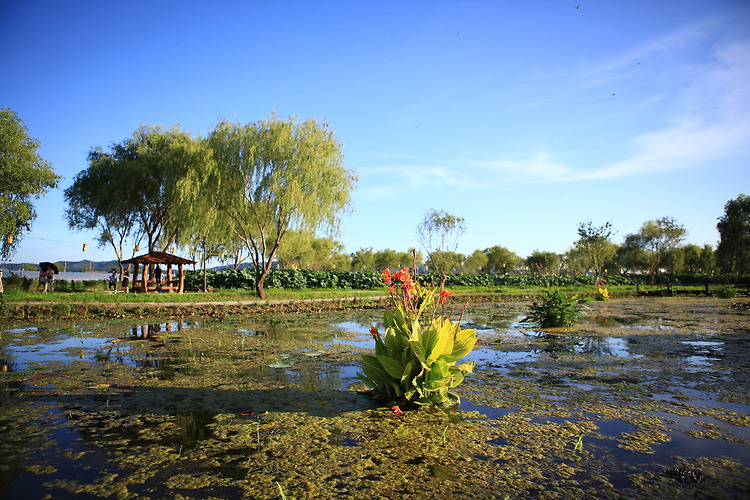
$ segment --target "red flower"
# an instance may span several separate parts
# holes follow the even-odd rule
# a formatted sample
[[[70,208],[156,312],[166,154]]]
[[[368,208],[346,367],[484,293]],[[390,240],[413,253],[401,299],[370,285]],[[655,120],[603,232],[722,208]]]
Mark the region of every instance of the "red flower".
[[[375,340],[380,338],[380,335],[376,327],[374,326],[372,326],[369,331]]]
[[[400,408],[399,406],[394,406],[391,408],[394,414],[399,416],[404,415],[404,413]]]
[[[452,296],[453,292],[445,290],[441,290],[439,294],[439,301],[440,305],[444,305],[448,297]]]

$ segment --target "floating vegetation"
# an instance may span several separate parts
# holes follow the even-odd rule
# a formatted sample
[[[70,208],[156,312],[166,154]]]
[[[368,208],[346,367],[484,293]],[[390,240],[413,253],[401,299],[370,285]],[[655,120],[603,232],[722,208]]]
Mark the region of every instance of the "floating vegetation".
[[[589,304],[591,318],[548,337],[515,320],[523,307],[518,304],[481,304],[466,311],[467,325],[477,325],[476,371],[457,388],[463,404],[457,409],[378,407],[358,391],[365,388],[356,376],[379,315],[360,310],[342,314],[308,314],[175,320],[101,321],[94,323],[13,325],[0,332],[0,445],[5,456],[0,467],[0,497],[205,498],[365,498],[392,497],[517,498],[521,497],[598,498],[745,497],[750,491],[750,312],[722,299],[613,299]],[[616,324],[593,318],[617,318]]]

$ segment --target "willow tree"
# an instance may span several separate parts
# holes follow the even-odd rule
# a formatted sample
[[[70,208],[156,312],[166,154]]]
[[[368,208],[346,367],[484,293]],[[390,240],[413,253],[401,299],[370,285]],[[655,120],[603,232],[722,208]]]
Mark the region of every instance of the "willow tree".
[[[256,274],[256,293],[261,299],[265,297],[264,282],[288,230],[315,233],[319,231],[336,232],[340,223],[340,216],[351,204],[351,193],[356,181],[356,175],[343,166],[342,147],[327,123],[320,123],[313,119],[298,121],[294,116],[284,121],[273,115],[263,120],[245,125],[223,121],[219,122],[206,139],[213,154],[213,171],[204,174],[200,190],[212,199],[220,221],[247,246]]]
[[[70,228],[99,230],[100,245],[111,244],[119,261],[123,259],[123,243],[128,236],[138,240],[146,238],[149,251],[166,250],[175,242],[184,222],[176,213],[176,207],[183,184],[183,180],[191,171],[203,169],[210,160],[210,154],[201,143],[176,127],[165,131],[160,127],[140,126],[129,139],[112,145],[110,149],[93,148],[88,155],[88,167],[77,174],[73,184],[64,192],[68,206],[66,214]]]
[[[3,236],[0,254],[3,258],[9,257],[15,249],[13,242],[19,240],[30,227],[37,214],[32,201],[38,198],[49,190],[57,187],[59,176],[55,174],[50,163],[37,154],[41,142],[29,136],[27,127],[17,113],[9,108],[1,108],[0,113],[0,232]]]

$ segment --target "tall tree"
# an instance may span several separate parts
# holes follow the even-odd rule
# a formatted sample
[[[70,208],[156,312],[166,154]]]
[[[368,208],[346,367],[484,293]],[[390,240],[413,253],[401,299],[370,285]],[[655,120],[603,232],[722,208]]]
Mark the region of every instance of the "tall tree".
[[[123,270],[121,263],[124,259],[124,242],[132,234],[135,218],[135,213],[128,204],[124,203],[124,197],[118,195],[118,190],[122,180],[118,178],[122,172],[111,157],[98,148],[91,151],[88,156],[89,167],[77,174],[72,185],[63,192],[67,205],[65,213],[70,229],[95,229],[99,230],[98,241],[100,246],[111,245],[119,264],[121,274]]]
[[[673,217],[663,217],[655,220],[646,221],[642,226],[637,234],[633,235],[631,241],[637,247],[645,251],[648,256],[649,262],[649,270],[652,286],[656,281],[656,275],[661,265],[669,253],[671,251],[679,246],[686,232],[685,228],[678,223]]]
[[[356,181],[356,175],[343,166],[342,148],[328,124],[311,119],[299,121],[293,116],[284,121],[273,115],[261,121],[244,125],[222,121],[218,123],[208,136],[208,143],[214,155],[215,182],[205,183],[201,186],[203,193],[212,197],[222,220],[247,247],[256,272],[256,293],[261,299],[265,297],[264,282],[286,233],[289,229],[316,233],[319,229],[335,233],[339,225],[341,213],[347,210],[351,202],[350,194]]]
[[[614,255],[615,249],[614,245],[609,240],[613,233],[610,221],[600,226],[594,226],[590,220],[585,223],[579,223],[578,230],[579,239],[575,245],[580,248],[585,256],[589,268],[594,274],[597,286],[600,281],[600,276],[606,260]]]
[[[437,272],[443,274],[450,272],[454,272],[463,267],[465,256],[462,254],[457,252],[441,251],[436,251],[429,255],[427,260],[428,266]]]
[[[626,272],[641,271],[648,271],[649,267],[649,256],[642,246],[641,238],[639,234],[630,234],[625,237],[623,244],[618,247],[615,254],[614,259],[618,267]]]
[[[198,141],[176,127],[165,131],[162,127],[140,126],[131,137],[110,147],[109,152],[95,147],[88,155],[88,168],[77,175],[73,185],[64,192],[68,205],[66,213],[70,227],[82,229],[100,229],[99,243],[112,245],[119,261],[123,258],[122,242],[129,236],[137,239],[146,238],[149,251],[166,250],[176,242],[179,233],[189,218],[179,216],[175,207],[179,203],[183,191],[192,188],[184,183],[188,173],[202,170],[210,164],[210,152]],[[207,227],[204,220],[201,227]],[[194,213],[204,213],[198,209]]]
[[[707,244],[702,247],[694,244],[688,244],[681,248],[684,255],[683,262],[684,266],[683,271],[694,273],[709,273],[715,270],[714,250],[712,246]]]
[[[502,246],[497,245],[486,249],[484,251],[488,258],[486,271],[495,274],[500,274],[513,271],[517,266],[523,262],[522,258],[508,249]]]
[[[426,213],[423,219],[417,227],[418,239],[425,249],[435,272],[444,275],[450,270],[451,263],[447,260],[456,250],[460,236],[465,232],[466,228],[465,220],[461,217],[453,215],[443,210],[436,210],[432,209]]]
[[[188,181],[192,172],[210,169],[211,163],[210,151],[203,145],[202,141],[193,139],[188,132],[180,130],[179,125],[167,130],[157,126],[142,126],[134,132],[133,137],[114,147],[113,155],[117,161],[121,162],[127,173],[126,181],[129,185],[124,195],[125,201],[130,204],[136,215],[136,222],[146,238],[149,251],[166,250],[175,243],[180,232],[184,228],[185,220],[175,208],[184,195],[184,191],[194,188]]]
[[[489,259],[487,255],[482,251],[477,249],[470,255],[465,258],[463,265],[465,272],[472,274],[478,274],[484,270],[487,266]]]
[[[316,237],[311,234],[304,232],[289,230],[285,238],[285,244],[279,248],[277,259],[280,267],[284,268],[317,270],[350,269],[350,256],[342,254],[345,246],[331,237]],[[348,263],[341,268],[343,262]]]
[[[14,244],[22,238],[25,232],[30,230],[32,222],[37,217],[33,202],[49,190],[57,187],[60,177],[56,175],[50,163],[37,153],[41,142],[29,136],[26,125],[16,112],[9,108],[1,108],[0,113],[0,234],[2,234],[2,248],[0,254],[4,259],[13,254],[16,248]]]
[[[351,267],[353,271],[360,271],[364,272],[376,270],[376,254],[372,247],[367,248],[362,248],[351,254]]]
[[[534,272],[540,274],[554,273],[559,267],[560,260],[558,255],[553,252],[534,250],[532,254],[525,259],[525,265]]]
[[[716,252],[716,256],[719,266],[724,273],[746,273],[750,271],[750,196],[741,194],[735,199],[726,202],[724,214],[716,225],[720,235],[720,240]]]

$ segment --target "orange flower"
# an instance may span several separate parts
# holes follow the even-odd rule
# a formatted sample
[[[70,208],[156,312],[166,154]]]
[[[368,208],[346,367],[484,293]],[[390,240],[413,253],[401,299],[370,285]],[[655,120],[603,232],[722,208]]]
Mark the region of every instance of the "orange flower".
[[[390,285],[391,283],[391,274],[389,269],[387,267],[384,272],[382,274],[382,278],[384,282],[386,285]]]
[[[369,331],[375,340],[380,338],[380,335],[376,327],[374,326],[372,326]]]
[[[444,305],[448,297],[449,297],[454,294],[453,293],[453,292],[445,290],[441,290],[439,294],[439,301],[440,305]]]
[[[392,278],[394,281],[398,281],[405,284],[407,283],[411,283],[411,277],[408,268],[403,268],[403,269],[392,274]]]

